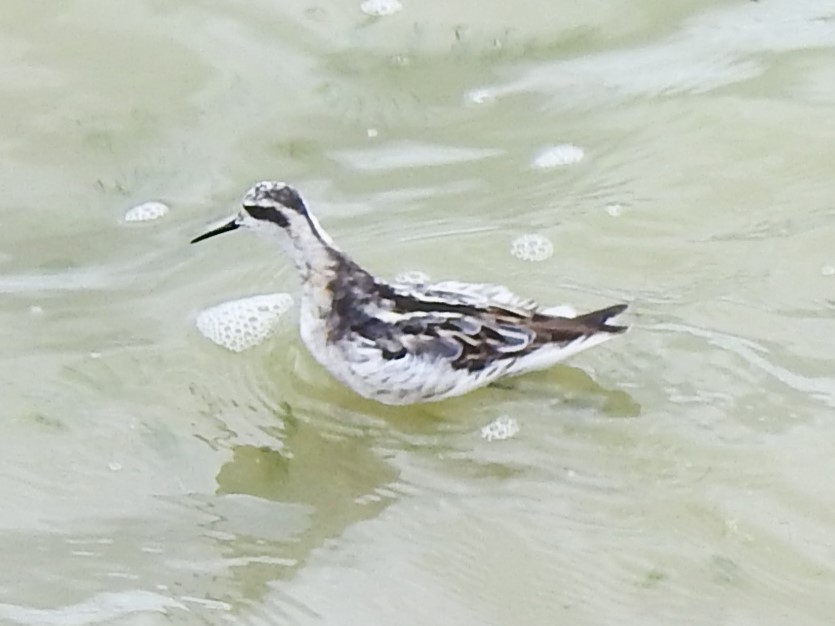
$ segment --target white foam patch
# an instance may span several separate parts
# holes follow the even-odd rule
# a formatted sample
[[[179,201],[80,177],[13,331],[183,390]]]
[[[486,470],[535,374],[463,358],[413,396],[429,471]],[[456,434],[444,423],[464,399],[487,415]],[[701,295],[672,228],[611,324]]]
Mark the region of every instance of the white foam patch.
[[[367,15],[379,17],[392,15],[402,10],[403,6],[398,0],[367,0],[360,5],[360,10]]]
[[[519,432],[520,427],[517,421],[511,417],[501,416],[481,429],[481,437],[488,441],[498,441],[511,438]]]
[[[824,265],[821,269],[821,274],[825,276],[831,276],[835,275],[835,266],[829,265]]]
[[[150,201],[134,206],[125,213],[124,218],[125,222],[138,222],[156,220],[166,215],[169,211],[169,207],[164,203],[156,201]]]
[[[240,352],[259,344],[271,335],[280,318],[293,304],[293,297],[285,293],[259,295],[223,303],[201,311],[196,318],[196,325],[201,334],[216,344],[235,352]]]
[[[608,215],[614,217],[618,217],[622,214],[623,210],[623,205],[619,203],[611,203],[606,205],[605,209]]]
[[[581,147],[571,144],[559,144],[544,149],[537,154],[532,163],[533,167],[539,169],[547,169],[565,166],[580,162],[585,157],[585,152]]]
[[[511,254],[515,257],[524,260],[534,262],[543,261],[549,258],[554,254],[553,245],[550,240],[542,235],[536,234],[524,234],[514,239],[511,245]]]
[[[424,272],[417,270],[406,270],[396,275],[395,282],[413,284],[427,284],[430,280],[430,276]]]

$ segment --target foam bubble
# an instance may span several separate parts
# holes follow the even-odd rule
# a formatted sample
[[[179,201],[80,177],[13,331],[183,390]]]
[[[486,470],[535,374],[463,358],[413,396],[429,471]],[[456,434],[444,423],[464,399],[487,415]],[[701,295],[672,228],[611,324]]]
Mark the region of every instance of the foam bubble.
[[[377,129],[375,128],[368,128],[367,131],[367,136],[370,138],[376,138],[379,134]]]
[[[293,300],[289,294],[283,293],[259,295],[223,303],[201,311],[196,318],[196,327],[205,337],[217,344],[234,352],[240,352],[259,344],[270,336],[281,316],[292,306]]]
[[[835,275],[835,266],[829,265],[824,265],[821,269],[821,274],[825,276],[831,276]]]
[[[378,17],[392,15],[403,9],[402,4],[397,0],[367,0],[360,5],[360,10],[364,13],[371,16]]]
[[[550,240],[542,235],[536,234],[525,234],[519,236],[513,240],[511,247],[511,254],[517,258],[528,261],[542,261],[549,258],[554,254],[553,245]]]
[[[134,206],[125,213],[124,218],[125,222],[137,222],[154,220],[162,217],[169,212],[169,207],[164,203],[156,201],[150,201]]]
[[[481,430],[481,437],[488,441],[498,441],[508,439],[516,435],[520,429],[518,422],[513,418],[505,416],[501,416],[485,426]]]
[[[611,203],[606,205],[605,209],[608,215],[613,217],[617,217],[621,215],[623,210],[623,205],[619,203]]]
[[[532,166],[539,169],[546,169],[574,164],[580,162],[584,157],[585,153],[581,147],[571,144],[558,144],[544,149],[537,154],[532,162]]]
[[[417,270],[405,270],[396,275],[395,282],[413,284],[427,284],[430,280],[430,276],[424,272]]]

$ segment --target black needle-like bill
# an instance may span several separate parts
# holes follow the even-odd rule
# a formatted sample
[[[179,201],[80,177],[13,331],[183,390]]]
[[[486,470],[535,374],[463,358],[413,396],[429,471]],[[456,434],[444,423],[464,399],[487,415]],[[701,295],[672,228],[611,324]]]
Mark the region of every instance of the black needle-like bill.
[[[211,237],[235,230],[240,227],[239,225],[234,219],[229,222],[205,233],[195,238],[190,241],[191,244],[197,243]]]

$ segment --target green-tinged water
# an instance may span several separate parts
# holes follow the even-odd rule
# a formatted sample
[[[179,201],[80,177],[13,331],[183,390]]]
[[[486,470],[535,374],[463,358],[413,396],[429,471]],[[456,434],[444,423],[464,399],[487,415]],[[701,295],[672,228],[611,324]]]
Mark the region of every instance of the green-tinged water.
[[[165,624],[372,624],[478,626],[641,624],[755,625],[830,624],[835,613],[835,300],[835,4],[832,0],[439,2],[406,1],[393,15],[367,16],[358,2],[163,2],[6,0],[0,8],[0,346],[0,625]],[[295,275],[281,251],[243,233],[188,246],[212,221],[233,213],[244,190],[263,177],[297,185],[333,237],[362,264],[385,276],[419,270],[434,278],[500,282],[549,304],[569,302],[584,310],[628,300],[633,331],[551,370],[440,404],[396,409],[364,401],[334,382],[308,355],[297,336],[295,307],[282,317],[270,340],[237,354],[208,341],[195,326],[201,310],[258,293],[299,292]],[[512,243],[523,234],[551,241],[554,255],[536,263],[513,257]],[[154,222],[125,223],[126,210],[149,199],[165,201],[171,212]],[[481,429],[500,417],[514,420],[519,432],[505,440],[486,440]],[[557,145],[568,163],[537,161]]]

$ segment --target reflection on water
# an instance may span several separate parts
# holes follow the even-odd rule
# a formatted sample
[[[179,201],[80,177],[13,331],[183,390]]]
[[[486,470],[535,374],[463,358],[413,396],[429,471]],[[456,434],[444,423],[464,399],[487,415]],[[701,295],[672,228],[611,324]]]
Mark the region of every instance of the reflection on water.
[[[47,589],[51,606],[66,604],[60,611],[48,611],[0,602],[0,617],[20,623],[62,622],[98,606],[101,610],[96,619],[134,612],[158,611],[195,613],[237,610],[264,599],[276,580],[293,575],[310,557],[354,524],[376,516],[398,497],[397,472],[370,449],[368,439],[328,439],[287,412],[283,416],[283,438],[279,450],[266,446],[237,445],[217,473],[216,497],[198,493],[163,498],[143,513],[102,522],[92,510],[63,532],[7,532],[3,538],[4,553],[11,559],[25,559],[33,576],[4,577],[4,588],[20,602],[37,604]],[[102,588],[118,590],[104,598],[82,599]]]
[[[11,1],[0,8],[5,96],[0,103],[1,211],[0,438],[0,622],[14,624],[168,623],[365,624],[829,623],[833,610],[833,435],[833,189],[833,1],[555,3],[405,3],[392,14],[369,15],[358,3],[316,7],[297,2],[212,6],[200,2],[119,4],[97,0],[50,7]],[[294,308],[270,322],[271,338],[238,354],[206,341],[194,323],[206,308],[266,293],[297,293],[297,279],[282,252],[241,236],[199,249],[186,244],[209,220],[236,210],[241,193],[256,180],[278,178],[297,184],[342,248],[385,277],[495,281],[554,306],[567,302],[581,310],[621,299],[630,303],[632,332],[562,366],[435,405],[390,408],[361,399],[323,373],[298,340]],[[125,223],[127,211],[155,199],[170,209],[149,222]],[[481,429],[504,422],[519,426],[509,438],[484,438]]]

